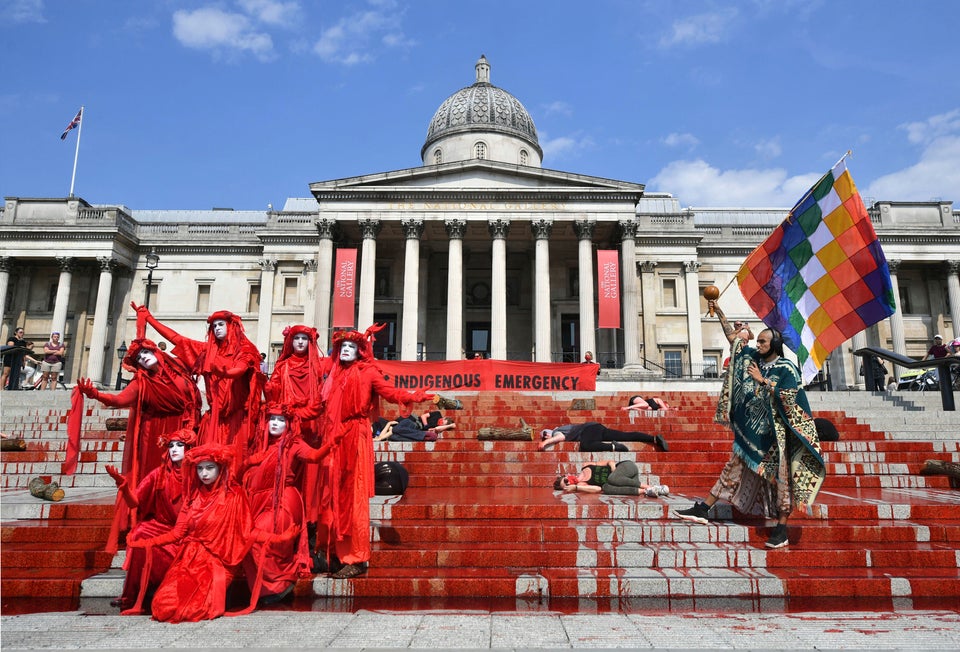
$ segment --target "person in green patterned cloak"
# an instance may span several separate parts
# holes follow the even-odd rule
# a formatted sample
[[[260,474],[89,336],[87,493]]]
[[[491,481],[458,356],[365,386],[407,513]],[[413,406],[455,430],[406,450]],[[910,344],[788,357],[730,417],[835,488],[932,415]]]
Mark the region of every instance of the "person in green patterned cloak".
[[[726,372],[714,420],[730,427],[734,434],[733,452],[705,501],[698,501],[690,508],[674,512],[678,517],[695,523],[708,524],[710,508],[720,499],[730,503],[741,513],[775,519],[777,523],[765,545],[770,548],[780,548],[789,545],[786,523],[794,508],[810,509],[825,478],[825,467],[815,426],[798,367],[784,356],[782,335],[777,330],[765,329],[758,334],[756,348],[748,346],[748,330],[737,331],[728,323],[722,310],[711,300],[707,304],[718,317],[731,347],[731,362]]]

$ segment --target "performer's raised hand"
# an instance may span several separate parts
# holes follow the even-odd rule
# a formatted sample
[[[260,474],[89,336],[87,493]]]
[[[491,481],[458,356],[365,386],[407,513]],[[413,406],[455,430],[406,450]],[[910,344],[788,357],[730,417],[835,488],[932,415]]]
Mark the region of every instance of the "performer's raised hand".
[[[123,487],[127,482],[125,478],[115,466],[111,465],[106,465],[105,469],[109,475],[113,478],[118,488]]]
[[[95,388],[91,379],[82,377],[77,380],[76,386],[84,396],[94,399],[98,399],[100,392]]]

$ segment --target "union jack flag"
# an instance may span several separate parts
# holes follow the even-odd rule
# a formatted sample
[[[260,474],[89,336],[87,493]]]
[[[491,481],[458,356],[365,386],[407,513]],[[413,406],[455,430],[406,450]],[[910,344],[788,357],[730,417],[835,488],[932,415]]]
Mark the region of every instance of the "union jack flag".
[[[60,137],[61,140],[65,140],[68,134],[72,129],[77,128],[80,124],[82,117],[82,113],[83,109],[81,108],[78,112],[74,118],[68,125]]]

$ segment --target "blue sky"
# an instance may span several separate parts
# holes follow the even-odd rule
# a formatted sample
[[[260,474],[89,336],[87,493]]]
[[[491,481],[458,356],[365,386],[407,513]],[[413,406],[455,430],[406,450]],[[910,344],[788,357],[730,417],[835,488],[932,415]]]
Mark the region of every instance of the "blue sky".
[[[0,0],[0,192],[3,196],[62,197],[69,192],[77,130],[63,142],[58,137],[82,104],[86,107],[74,194],[96,204],[121,203],[136,209],[264,209],[289,197],[308,197],[310,182],[416,167],[430,118],[446,97],[474,81],[474,64],[482,53],[490,60],[492,83],[516,95],[535,120],[547,168],[646,184],[647,190],[673,193],[684,206],[789,206],[849,148],[851,172],[865,200],[960,200],[960,52],[957,47],[960,1],[857,0],[647,1],[640,0],[459,2],[443,0],[199,0]]]

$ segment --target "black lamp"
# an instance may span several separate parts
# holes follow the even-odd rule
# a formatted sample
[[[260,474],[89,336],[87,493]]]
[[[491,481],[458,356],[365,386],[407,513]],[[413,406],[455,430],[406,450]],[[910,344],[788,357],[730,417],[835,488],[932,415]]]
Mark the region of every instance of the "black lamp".
[[[128,350],[124,340],[116,351],[118,360],[120,361],[118,365],[118,370],[115,390],[120,391],[121,390],[122,376],[122,362],[126,355]]]
[[[151,252],[146,257],[146,266],[148,270],[147,286],[144,306],[149,310],[150,299],[150,295],[152,287],[152,278],[153,272],[158,266],[160,257],[156,252],[155,248],[151,248]]]

